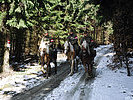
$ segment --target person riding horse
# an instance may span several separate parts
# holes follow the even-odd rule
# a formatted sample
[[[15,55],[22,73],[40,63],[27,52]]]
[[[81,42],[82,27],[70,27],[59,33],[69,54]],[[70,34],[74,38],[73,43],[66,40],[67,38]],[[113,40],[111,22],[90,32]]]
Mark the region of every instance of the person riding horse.
[[[40,52],[41,60],[41,64],[42,68],[46,63],[47,65],[46,72],[46,76],[48,79],[48,75],[52,74],[51,73],[51,69],[50,62],[53,62],[55,65],[55,73],[57,73],[57,61],[56,63],[57,55],[57,50],[55,46],[54,39],[53,37],[49,37],[51,36],[47,33],[45,33],[42,38],[41,43],[39,48]]]
[[[80,56],[80,58],[85,69],[86,77],[93,77],[94,75],[93,71],[94,67],[93,69],[94,57],[96,56],[96,52],[93,47],[93,41],[91,37],[90,37],[85,31],[84,36],[81,40],[80,45],[81,43],[81,50],[79,54]]]
[[[90,55],[92,55],[92,61],[95,61],[94,60],[95,55],[96,57],[96,51],[94,49],[94,42],[91,36],[88,35],[87,32],[83,32],[85,33],[83,35],[85,36],[81,39],[80,44],[82,44],[84,40],[87,42],[88,46],[87,45],[87,50]],[[81,56],[82,52],[82,48],[79,55]],[[95,62],[93,62],[91,62],[93,63]]]
[[[78,44],[78,39],[76,34],[75,34],[73,29],[71,29],[71,33],[70,31],[68,38],[67,36],[68,43],[69,42],[73,45],[75,52],[76,50],[76,55],[78,55],[80,50],[80,48]]]
[[[46,33],[45,36],[45,40],[49,41],[49,44],[50,50],[55,51],[56,48],[55,43],[55,38],[53,38],[53,37],[48,34],[50,33]]]
[[[83,32],[85,33],[83,35],[85,36],[81,39],[80,44],[82,44],[84,40],[86,41],[88,45],[87,48],[88,53],[92,56],[92,61],[94,61],[94,57],[96,56],[96,51],[94,49],[94,42],[91,36],[88,35],[87,32]],[[80,52],[80,56],[82,51],[82,49]]]
[[[70,62],[71,70],[69,75],[71,75],[69,76],[73,75],[73,73],[78,71],[78,61],[79,63],[78,59],[79,61],[78,56],[80,49],[79,51],[80,48],[78,44],[78,39],[75,33],[74,34],[74,30],[71,29],[71,33],[70,31],[68,38],[67,36],[67,40],[64,44],[64,52],[67,56],[67,60]]]

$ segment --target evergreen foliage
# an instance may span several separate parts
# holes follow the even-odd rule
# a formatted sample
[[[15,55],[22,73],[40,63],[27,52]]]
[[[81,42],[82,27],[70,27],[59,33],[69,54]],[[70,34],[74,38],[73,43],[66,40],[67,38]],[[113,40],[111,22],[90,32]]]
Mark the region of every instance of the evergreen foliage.
[[[114,39],[113,37],[114,48],[118,57],[118,58],[120,62],[122,67],[122,61],[126,64],[127,68],[128,76],[130,76],[130,73],[128,65],[128,58],[129,52],[133,52],[133,40],[132,42],[133,36],[133,16],[132,18],[133,13],[133,9],[132,4],[133,6],[133,1],[129,0],[98,0],[100,1],[96,0],[92,0],[90,1],[94,3],[95,4],[100,4],[99,15],[100,13],[103,17],[103,21],[112,21],[113,25],[113,35]]]
[[[67,33],[73,28],[78,35],[81,35],[78,33],[82,33],[87,30],[90,35],[97,41],[98,39],[97,37],[102,35],[103,27],[101,23],[103,17],[97,15],[97,12],[100,6],[98,5],[90,4],[90,0],[0,0],[0,30],[3,35],[4,33],[5,44],[8,39],[10,39],[11,40],[10,60],[11,62],[14,58],[11,58],[13,56],[15,56],[15,60],[13,60],[19,62],[24,60],[25,59],[27,55],[37,55],[38,49],[38,45],[40,41],[41,36],[45,33],[51,33],[52,36],[58,40],[57,45],[59,40],[63,41],[60,43],[64,43],[63,42],[67,36]],[[103,40],[98,40],[101,41]]]

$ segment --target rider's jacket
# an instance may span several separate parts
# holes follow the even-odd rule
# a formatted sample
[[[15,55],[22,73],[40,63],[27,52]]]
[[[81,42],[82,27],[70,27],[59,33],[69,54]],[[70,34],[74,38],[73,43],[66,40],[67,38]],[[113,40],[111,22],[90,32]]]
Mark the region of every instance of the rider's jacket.
[[[91,45],[92,38],[89,36],[84,36],[81,40],[80,44],[82,44],[85,39],[87,43]]]
[[[55,47],[56,49],[55,42],[55,38],[51,37],[53,36],[47,35],[44,37],[44,41],[49,41],[49,44],[48,44],[50,48],[50,50],[54,51]]]
[[[96,55],[96,50],[94,50],[94,40],[93,42],[92,37],[88,36],[86,36],[82,38],[80,44],[82,44],[85,39],[88,44],[89,44],[90,48],[90,52],[91,52],[94,58]]]
[[[50,36],[48,35],[46,36],[44,36],[44,41],[49,41],[50,40]]]
[[[76,34],[70,34],[67,39],[68,39],[69,43],[70,41],[72,45],[77,44],[77,38]]]

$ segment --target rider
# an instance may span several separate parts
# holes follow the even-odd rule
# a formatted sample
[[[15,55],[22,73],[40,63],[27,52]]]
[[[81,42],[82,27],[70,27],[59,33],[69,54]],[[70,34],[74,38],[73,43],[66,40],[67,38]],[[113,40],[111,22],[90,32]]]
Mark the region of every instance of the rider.
[[[69,42],[73,45],[75,52],[76,50],[76,55],[78,55],[79,51],[80,48],[79,48],[77,35],[75,34],[74,29],[71,29],[71,30],[68,37],[67,38],[68,42]]]
[[[49,33],[45,33],[44,35],[44,39],[47,41],[49,41],[50,38]]]
[[[88,32],[84,32],[83,36],[84,34],[84,36],[81,40],[80,44],[82,44],[85,39],[87,43],[90,44],[92,40],[92,36],[91,38],[87,33]]]
[[[55,40],[52,36],[50,39],[50,48],[52,48],[54,50],[56,47]]]
[[[53,42],[55,42],[53,36],[49,36],[51,35],[49,33],[45,33],[44,36],[44,40],[49,41],[49,43],[50,47],[54,46],[55,43]]]
[[[45,33],[43,36],[43,41],[47,41],[50,42],[46,45],[49,45],[50,50],[52,50],[52,51],[56,48],[55,45],[55,40],[52,35],[51,37],[49,33]]]
[[[51,37],[49,33],[46,33],[45,35],[45,39],[50,42],[49,43],[48,46],[49,44],[49,54],[51,58],[53,56],[57,58],[57,50],[55,42],[55,39],[52,35]]]
[[[94,49],[94,42],[91,36],[88,35],[86,31],[85,31],[83,35],[85,36],[81,39],[80,45],[81,44],[82,44],[85,39],[86,41],[87,42],[90,49],[90,53],[92,56],[94,61],[94,57],[96,56],[96,51]],[[80,56],[82,51],[82,49],[80,52]],[[88,52],[89,54],[89,49]],[[87,47],[87,49],[88,49],[88,48]]]
[[[44,33],[41,38],[39,49],[41,52],[42,50],[43,49],[45,44],[44,45],[44,41],[49,41],[49,34],[48,33]]]

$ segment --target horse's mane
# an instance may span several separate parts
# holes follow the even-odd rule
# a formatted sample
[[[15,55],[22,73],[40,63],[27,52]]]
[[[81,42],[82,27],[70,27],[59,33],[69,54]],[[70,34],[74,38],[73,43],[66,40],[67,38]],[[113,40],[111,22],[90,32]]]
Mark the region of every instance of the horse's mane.
[[[73,46],[70,42],[66,41],[64,44],[65,49],[69,47],[71,52],[75,51],[74,50],[74,47]]]
[[[87,43],[85,39],[81,45],[86,49],[87,47]]]
[[[85,39],[81,45],[83,47],[86,49],[87,49],[87,50],[90,55],[90,47],[86,40]]]
[[[72,51],[74,51],[74,49],[73,45],[69,42],[71,52]]]
[[[44,48],[46,52],[47,53],[49,54],[49,41],[46,41],[44,38],[44,36],[41,40],[39,48],[41,56],[43,54]]]

